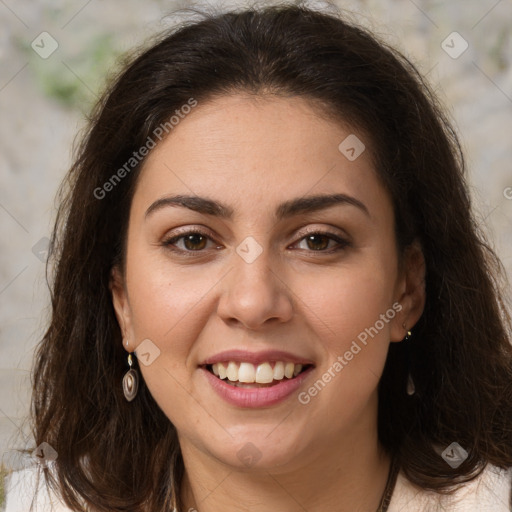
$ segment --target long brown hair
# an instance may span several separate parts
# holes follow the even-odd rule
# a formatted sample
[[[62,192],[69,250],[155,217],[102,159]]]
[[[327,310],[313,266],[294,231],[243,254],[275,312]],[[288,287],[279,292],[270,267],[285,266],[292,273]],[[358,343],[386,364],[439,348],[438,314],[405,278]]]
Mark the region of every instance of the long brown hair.
[[[366,133],[373,149],[376,169],[394,203],[397,244],[402,252],[418,237],[426,260],[426,306],[409,342],[392,344],[379,386],[378,430],[382,445],[396,456],[406,477],[416,485],[441,492],[476,477],[488,462],[502,468],[512,467],[512,371],[511,320],[501,287],[505,279],[504,269],[475,222],[465,181],[465,166],[457,136],[425,81],[407,58],[339,15],[320,12],[298,5],[283,5],[222,13],[203,13],[203,18],[164,33],[152,46],[132,58],[112,82],[95,109],[71,168],[58,194],[59,206],[50,245],[49,266],[52,314],[50,324],[37,350],[33,374],[32,420],[35,446],[47,441],[59,454],[52,471],[43,470],[48,486],[61,492],[66,504],[74,510],[160,512],[180,503],[179,491],[184,469],[175,428],[156,403],[142,381],[136,401],[127,403],[120,384],[128,365],[108,286],[113,265],[124,266],[128,214],[134,188],[144,158],[103,194],[98,192],[164,122],[192,98],[200,104],[217,95],[244,92],[305,97],[315,103],[323,115],[344,121]],[[450,467],[438,452],[455,440],[468,451],[468,458],[457,468]],[[409,371],[416,385],[416,395],[408,396],[405,390]]]

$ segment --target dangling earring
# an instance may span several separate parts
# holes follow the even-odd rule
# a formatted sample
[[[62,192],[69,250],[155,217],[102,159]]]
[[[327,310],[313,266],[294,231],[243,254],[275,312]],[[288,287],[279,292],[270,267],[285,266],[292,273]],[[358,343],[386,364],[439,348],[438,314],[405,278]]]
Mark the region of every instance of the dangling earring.
[[[137,394],[138,390],[139,376],[137,370],[131,368],[133,363],[132,358],[131,352],[128,356],[128,362],[130,369],[126,373],[123,378],[122,382],[124,395],[127,401],[130,402],[134,399]]]
[[[412,334],[413,333],[409,330],[408,330],[406,335],[403,341],[405,341],[409,340]],[[407,330],[405,322],[402,325],[405,330]]]
[[[411,374],[409,370],[407,383],[406,387],[406,391],[409,396],[411,396],[415,394],[415,385]],[[405,341],[409,340],[412,334],[412,333],[409,329],[403,341]],[[409,365],[408,365],[410,368],[410,356],[408,354]],[[404,321],[403,325],[404,329],[407,329]]]
[[[415,385],[410,372],[409,372],[408,376],[408,380],[406,390],[407,394],[410,396],[414,395],[416,390],[415,389]]]

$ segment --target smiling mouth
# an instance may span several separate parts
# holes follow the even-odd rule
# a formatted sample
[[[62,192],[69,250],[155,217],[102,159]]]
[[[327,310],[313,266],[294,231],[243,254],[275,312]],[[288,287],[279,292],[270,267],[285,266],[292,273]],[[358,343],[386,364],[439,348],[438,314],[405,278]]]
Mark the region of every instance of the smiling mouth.
[[[246,362],[225,361],[227,362],[201,366],[221,380],[234,387],[247,388],[260,388],[271,387],[286,381],[292,380],[314,365],[310,364],[304,365],[290,362],[279,361],[273,362],[267,362],[256,365]]]

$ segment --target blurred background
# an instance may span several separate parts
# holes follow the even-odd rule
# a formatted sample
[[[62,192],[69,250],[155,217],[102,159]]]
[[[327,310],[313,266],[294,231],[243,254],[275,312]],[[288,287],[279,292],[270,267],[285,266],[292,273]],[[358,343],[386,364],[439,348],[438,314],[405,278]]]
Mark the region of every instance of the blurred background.
[[[192,14],[172,12],[187,7],[226,9],[245,5],[249,2],[183,2],[168,0],[0,0],[0,305],[0,452],[4,469],[19,469],[23,464],[12,449],[26,442],[28,431],[25,420],[29,409],[30,371],[35,347],[43,335],[48,319],[49,296],[43,272],[47,246],[55,213],[55,193],[72,159],[72,145],[109,74],[116,70],[122,53],[149,41],[151,35],[173,25],[193,18]],[[444,104],[461,138],[467,159],[469,181],[478,217],[504,264],[510,279],[512,275],[512,2],[505,0],[338,0],[333,3],[349,12],[353,20],[365,26],[407,55],[426,76]],[[326,2],[310,1],[305,4],[330,11]],[[258,5],[279,2],[252,2]]]

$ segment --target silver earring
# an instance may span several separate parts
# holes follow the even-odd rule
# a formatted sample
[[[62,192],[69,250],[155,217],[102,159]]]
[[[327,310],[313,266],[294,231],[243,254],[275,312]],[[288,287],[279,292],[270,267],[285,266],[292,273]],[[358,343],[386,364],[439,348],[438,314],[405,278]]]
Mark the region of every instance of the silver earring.
[[[410,372],[409,371],[407,384],[406,391],[409,396],[410,396],[414,395],[416,390],[415,389],[415,385]]]
[[[134,399],[137,394],[138,390],[139,376],[137,370],[131,368],[133,363],[132,358],[132,354],[128,354],[128,362],[130,369],[126,373],[123,378],[122,382],[124,395],[127,401],[130,402]]]
[[[415,394],[415,385],[410,372],[408,374],[408,378],[406,387],[406,391],[409,396],[411,396]],[[407,328],[405,322],[402,324],[403,328],[408,332],[407,333],[403,341],[405,341],[409,340],[412,334],[413,333],[409,330],[407,331]]]

